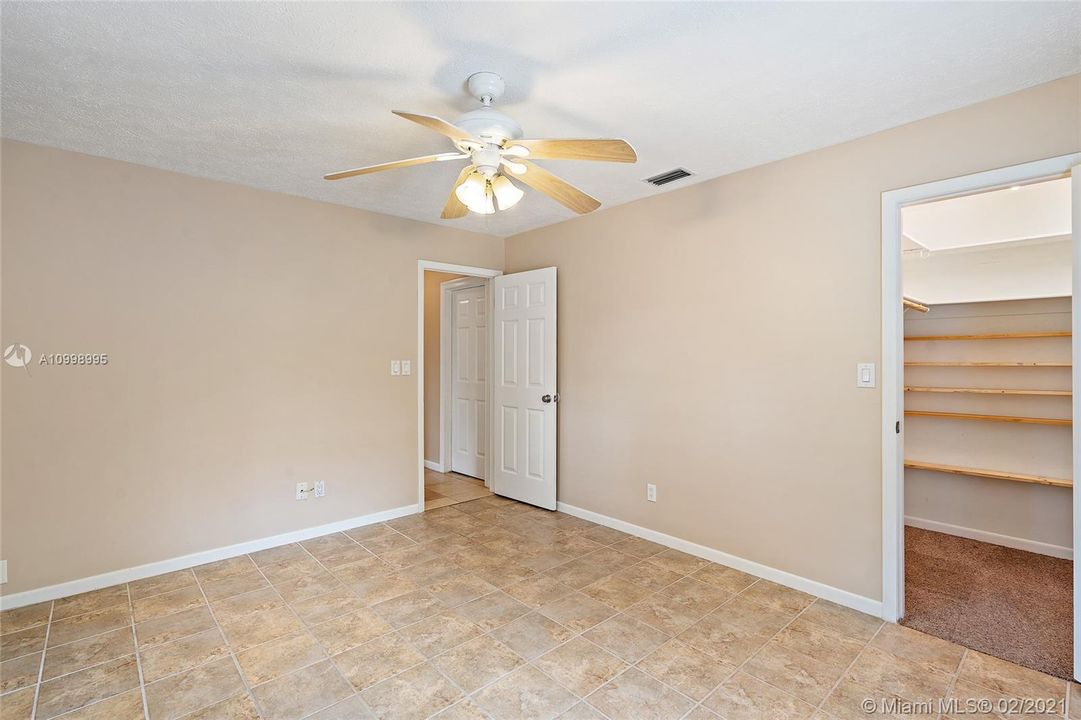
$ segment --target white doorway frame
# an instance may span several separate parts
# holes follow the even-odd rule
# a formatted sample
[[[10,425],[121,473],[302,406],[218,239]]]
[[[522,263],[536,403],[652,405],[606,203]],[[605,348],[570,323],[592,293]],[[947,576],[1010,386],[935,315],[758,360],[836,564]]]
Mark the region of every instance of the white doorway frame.
[[[424,477],[425,465],[424,450],[425,424],[424,379],[426,370],[424,364],[424,347],[425,272],[430,271],[447,273],[490,279],[502,275],[504,271],[490,268],[460,265],[421,259],[418,261],[417,290],[417,355],[415,363],[417,387],[417,466],[418,512],[423,512],[425,507],[424,492]],[[488,303],[489,318],[491,317],[492,301],[492,294],[489,292]],[[441,462],[445,460],[445,450],[441,446]],[[489,323],[489,349],[492,330]],[[486,476],[490,477],[491,467],[486,470]],[[443,388],[441,383],[440,393],[442,398]],[[441,412],[441,436],[442,434],[442,410]],[[492,375],[489,371],[489,383]],[[489,464],[491,456],[489,452]]]
[[[452,472],[453,464],[449,450],[452,446],[453,426],[451,408],[453,390],[452,386],[453,346],[453,317],[450,299],[455,291],[490,285],[490,278],[475,276],[469,276],[443,282],[440,287],[440,396],[439,427],[440,439],[439,465],[443,468],[442,472]],[[485,355],[486,371],[490,362],[490,342],[485,344],[489,351]],[[486,395],[490,397],[490,378],[486,382]],[[487,327],[487,333],[489,342],[492,336],[492,327]],[[485,471],[485,486],[490,488],[490,482]],[[490,296],[487,300],[488,310],[492,308]],[[490,418],[485,417],[486,424]]]
[[[882,422],[883,560],[882,612],[884,621],[897,622],[904,615],[904,500],[903,433],[898,439],[897,422],[903,428],[904,389],[903,378],[904,360],[901,251],[902,247],[902,207],[1068,175],[1072,167],[1081,163],[1081,152],[1037,161],[923,184],[882,193]],[[1074,358],[1072,412],[1074,418],[1072,467],[1074,479],[1081,478],[1081,431],[1077,428],[1081,417],[1081,304],[1081,230],[1075,222],[1072,237],[1073,291],[1072,309],[1072,353]],[[1081,676],[1081,553],[1074,552],[1074,676]],[[1075,547],[1081,546],[1081,491],[1073,493],[1073,538]],[[1074,217],[1080,216],[1075,206]]]

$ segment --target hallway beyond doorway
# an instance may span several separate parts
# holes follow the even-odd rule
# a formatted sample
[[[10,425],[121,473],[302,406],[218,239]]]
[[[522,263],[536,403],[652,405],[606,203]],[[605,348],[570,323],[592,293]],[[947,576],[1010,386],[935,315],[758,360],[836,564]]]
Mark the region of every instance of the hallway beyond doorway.
[[[426,468],[424,472],[425,488],[425,509],[430,510],[493,495],[481,480],[457,473],[440,473]]]

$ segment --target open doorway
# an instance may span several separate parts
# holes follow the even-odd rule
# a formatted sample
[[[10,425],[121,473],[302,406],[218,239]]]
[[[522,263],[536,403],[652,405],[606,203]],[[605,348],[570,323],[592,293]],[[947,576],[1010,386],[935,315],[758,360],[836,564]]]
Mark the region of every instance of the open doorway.
[[[488,487],[489,394],[490,328],[488,323],[491,293],[490,277],[426,268],[423,272],[423,352],[424,358],[423,389],[423,496],[425,509],[429,510],[478,499],[492,494]]]
[[[418,510],[425,511],[425,494],[441,506],[467,501],[485,486],[494,494],[550,510],[557,508],[557,405],[560,399],[557,381],[557,268],[545,267],[504,275],[501,271],[418,260],[417,379],[417,468]],[[451,297],[466,310],[457,322],[445,297]],[[472,386],[455,388],[451,375],[455,373]],[[456,421],[454,399],[459,399],[465,422]],[[462,336],[458,361],[453,350],[455,333]],[[426,476],[446,487],[426,490]],[[457,446],[464,448],[461,466],[452,455]],[[434,309],[429,301],[439,295],[439,307]],[[431,383],[436,375],[440,377],[438,390]],[[435,318],[441,318],[437,342]],[[442,348],[438,357],[431,354],[435,346]]]
[[[1077,158],[1061,158],[1008,169],[971,177],[900,191],[912,200],[884,197],[884,240],[888,250],[887,230],[894,230],[894,268],[884,260],[884,286],[895,271],[897,315],[892,347],[884,331],[884,381],[884,408],[893,436],[886,444],[884,478],[885,546],[884,608],[889,619],[996,657],[1068,679],[1075,676],[1074,552],[1077,506],[1072,487],[1077,465],[1074,384],[1075,324],[1073,287],[1078,259],[1071,224],[1073,189],[1069,169]]]

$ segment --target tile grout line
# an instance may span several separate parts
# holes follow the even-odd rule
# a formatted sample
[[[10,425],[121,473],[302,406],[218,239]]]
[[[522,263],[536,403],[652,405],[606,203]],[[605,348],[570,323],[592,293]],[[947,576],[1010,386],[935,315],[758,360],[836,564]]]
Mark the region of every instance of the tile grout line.
[[[823,708],[825,704],[845,679],[863,654],[886,625],[886,621],[880,621],[880,624],[871,637],[867,639],[848,665],[844,669],[840,675],[820,702],[815,705],[815,713],[825,713]]]
[[[353,694],[348,697],[359,696],[360,692],[355,687],[343,674],[337,663],[332,660],[336,655],[330,651],[322,641],[311,632],[311,628],[315,626],[306,622],[298,616],[298,620],[303,624],[306,632],[310,633],[315,641],[326,654],[327,656],[327,662],[329,662],[340,679],[341,679],[353,690]],[[335,589],[338,587],[344,588],[349,594],[360,599],[351,589],[347,587],[343,581],[328,567],[306,547],[303,544],[304,541],[297,545],[312,558],[324,571],[328,573],[334,578],[338,585]],[[342,531],[340,534],[347,538],[350,541],[367,552],[373,557],[383,562],[377,555],[354,538]],[[314,711],[304,717],[309,717],[312,715],[338,703],[336,702]],[[346,613],[341,616],[324,621],[326,622],[331,622],[352,613]],[[397,533],[396,530],[385,523],[381,523],[379,524]],[[364,707],[370,709],[365,701],[361,696],[360,701]],[[295,613],[290,604],[286,601],[286,606]],[[318,597],[326,593],[318,593],[310,597]],[[305,668],[299,668],[293,672],[298,672]],[[304,667],[309,667],[318,663],[313,663]],[[369,609],[371,606],[365,606],[365,609]],[[343,701],[348,698],[343,698],[340,702],[345,702]],[[323,624],[321,623],[316,623],[315,625]],[[393,628],[391,632],[396,632]],[[398,533],[404,537],[404,534]],[[342,652],[349,652],[347,650]],[[333,592],[333,590],[327,592]],[[406,538],[411,540],[411,538]],[[303,600],[304,598],[299,599]]]
[[[219,598],[216,602],[219,601],[227,600],[249,594],[263,591],[267,589],[274,591],[278,598],[286,608],[295,614],[291,603],[287,602],[280,594],[277,589],[266,577],[262,572],[260,567],[256,565],[256,569],[268,584],[265,588],[259,588]],[[123,626],[109,629],[99,633],[81,638],[59,645],[54,646],[54,648],[61,648],[85,640],[98,637],[115,632],[123,628]],[[117,658],[108,658],[108,659],[93,663],[84,667],[81,667],[50,679],[50,680],[57,679],[88,669],[92,667],[96,667],[115,660]],[[151,646],[154,648],[166,647],[181,642],[205,631],[200,631],[176,638],[167,642]],[[170,678],[198,667],[200,667],[215,661],[211,660],[210,661],[202,662],[192,666],[163,676],[154,681]],[[220,624],[204,591],[202,595],[207,604],[206,606],[215,622],[215,628],[219,630],[224,640],[225,636]],[[174,616],[194,609],[198,609],[198,606],[192,608],[188,608],[156,617],[151,620],[156,620]],[[244,652],[253,649],[267,645],[282,638],[273,638],[273,639],[262,642],[245,649]],[[298,599],[296,602],[301,602],[305,600],[310,600],[335,591],[336,590],[331,590],[324,593],[319,593],[315,595]],[[319,625],[324,623],[310,624],[302,620],[299,621],[305,626],[305,631],[309,631],[311,627]],[[347,585],[339,580],[339,587],[343,588],[348,592],[355,597],[355,594],[349,589]],[[418,623],[409,623],[411,624],[393,630],[391,631],[396,633],[400,630]],[[159,596],[167,593],[158,593],[138,599],[142,599]],[[10,659],[15,659],[29,655],[34,654],[33,651]],[[320,643],[319,643],[322,648],[327,651],[328,656],[333,657],[333,655]],[[247,613],[244,615],[250,615],[257,614],[265,611],[256,611],[251,613]],[[91,613],[84,613],[73,617],[77,617],[99,611],[91,611]],[[193,581],[197,584],[200,582],[193,575]],[[129,595],[129,609],[131,608],[132,602]],[[338,618],[333,618],[322,622],[330,622]],[[134,630],[135,621],[133,617],[132,625]],[[119,607],[119,604],[110,606],[108,607]],[[344,613],[340,618],[351,613]],[[416,622],[423,622],[425,618]],[[168,592],[175,592],[175,590],[165,591]],[[42,623],[42,625],[48,625],[47,621],[46,623]],[[333,574],[332,570],[327,569],[327,570]],[[370,608],[371,607],[367,605],[365,609]],[[452,609],[449,605],[446,609]],[[231,560],[236,558],[227,558]],[[64,618],[65,621],[70,618]],[[186,588],[178,588],[182,590]],[[315,642],[319,642],[317,638]],[[135,645],[138,649],[138,644]]]
[[[311,636],[311,637],[327,656],[325,660],[319,660],[299,668],[293,670],[277,677],[284,677],[296,673],[313,666],[321,662],[330,662],[338,676],[353,689],[353,695],[348,696],[359,695],[359,691],[343,676],[340,669],[333,661],[334,654],[329,651],[322,641],[310,631],[313,626],[298,616],[290,603],[282,595],[275,585],[269,581],[262,569],[250,555],[247,556],[252,563],[271,589],[275,592],[282,601],[287,609],[293,614],[303,627],[303,631]],[[301,543],[297,542],[297,546],[306,553],[325,571],[331,574],[338,583],[338,587],[343,587],[352,595],[356,596],[338,577],[317,558]],[[349,698],[344,698],[331,704],[318,709],[303,717],[309,717],[330,707]],[[246,651],[265,645],[290,635],[288,634],[265,642],[247,649]],[[256,704],[258,711],[262,717],[262,710],[258,702],[255,697],[249,686],[249,693]],[[364,547],[358,541],[342,532],[341,534],[360,547]],[[247,681],[239,667],[237,659],[238,670],[241,674],[241,678],[247,688],[248,686]],[[338,588],[336,588],[325,593],[317,593],[310,598],[312,598],[333,592]],[[230,644],[223,631],[222,632],[223,638],[225,638],[226,643],[232,649]],[[363,548],[368,552],[374,556],[368,548]],[[302,601],[309,598],[301,598],[297,601]],[[350,613],[346,613],[338,617],[343,617]],[[328,622],[338,618],[331,618]],[[362,698],[361,701],[367,707]],[[275,677],[273,680],[279,679]],[[321,624],[316,622],[316,625]],[[266,682],[271,682],[271,679]],[[217,622],[216,615],[215,622]]]
[[[247,681],[237,659],[237,654],[225,633],[208,598],[202,585],[202,581],[192,568],[196,584],[200,592],[206,605],[207,610],[210,615],[219,634],[228,651],[229,656],[245,690],[246,693],[254,705],[259,716],[263,718],[263,712],[252,691],[250,686]],[[269,584],[269,580],[262,573],[261,569],[250,556],[250,554],[245,554],[244,556],[260,574],[261,577]],[[212,702],[207,705],[199,708],[194,708],[190,712],[184,714],[190,714],[214,705],[216,702]],[[277,589],[273,585],[269,585],[276,593]],[[210,663],[203,663],[194,667],[200,667]],[[181,672],[188,672],[195,668],[191,668]],[[226,698],[221,701],[229,699]]]
[[[716,692],[718,688],[741,672],[745,672],[744,667],[786,629],[806,612],[815,603],[817,597],[800,610],[760,646],[740,663],[719,683],[714,687],[683,716],[688,715],[698,707],[703,706],[704,702]],[[763,581],[760,577],[742,590],[721,606],[727,605],[743,595],[748,590]],[[791,693],[775,686],[768,682],[750,673],[745,674],[764,684],[799,700],[805,702]],[[770,609],[775,609],[746,597],[744,599],[763,607]]]
[[[78,619],[92,614],[113,608],[119,607],[125,603],[120,602],[100,608],[55,620],[50,620],[47,624],[51,625],[54,623],[63,623]],[[53,646],[55,648],[65,647],[82,641],[112,633],[123,628],[123,624],[102,631],[81,637]],[[133,630],[136,623],[134,619],[134,600],[131,596],[129,587],[131,583],[123,583],[128,595],[128,600],[127,604],[132,618],[132,622]],[[65,676],[86,668],[93,667],[117,658],[110,658],[110,659],[92,664],[78,670],[68,672],[50,679],[50,680]],[[142,600],[155,597],[180,590],[187,589],[182,587],[176,589],[141,597],[136,599]],[[167,613],[151,619],[156,620],[178,614],[192,608]],[[75,597],[110,589],[120,585],[116,585],[68,597]],[[8,659],[16,659],[32,653],[25,653],[24,655],[17,656]],[[183,572],[183,570],[192,570],[192,568],[186,568],[175,572]],[[162,645],[170,644],[176,640],[165,643],[160,644]],[[69,599],[67,598],[59,598],[58,600]],[[50,616],[54,613],[51,609]]]
[[[964,663],[969,651],[968,647],[961,646],[963,649],[962,654],[955,671],[951,675],[950,681],[945,692],[945,699],[952,698],[955,691],[957,682],[959,682],[962,669],[964,667]]]
[[[135,622],[134,601],[131,595],[130,584],[125,582],[125,591],[128,597],[129,612],[131,616],[131,621],[130,626],[134,653],[136,661],[137,674],[142,705],[145,718],[150,718],[149,708],[146,693],[146,686],[141,661],[141,655],[138,640],[135,629]]]
[[[46,624],[45,636],[43,641],[42,650],[42,656],[40,662],[38,676],[34,691],[34,697],[32,702],[30,719],[36,718],[42,682],[46,656],[48,651],[48,643],[51,630],[52,618],[55,608],[55,601],[50,601],[49,618]]]

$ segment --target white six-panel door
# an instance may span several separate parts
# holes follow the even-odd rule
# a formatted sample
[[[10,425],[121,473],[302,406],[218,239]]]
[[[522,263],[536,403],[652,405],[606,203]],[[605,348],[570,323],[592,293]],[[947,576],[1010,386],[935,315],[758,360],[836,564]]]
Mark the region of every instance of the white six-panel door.
[[[558,400],[556,377],[556,268],[552,267],[496,277],[493,281],[493,321],[492,450],[492,489],[495,493],[552,510],[556,509],[556,404]]]
[[[452,304],[451,377],[452,386],[451,399],[451,470],[477,478],[486,479],[488,427],[487,387],[488,339],[487,315],[488,301],[485,285],[453,291],[450,295]]]

